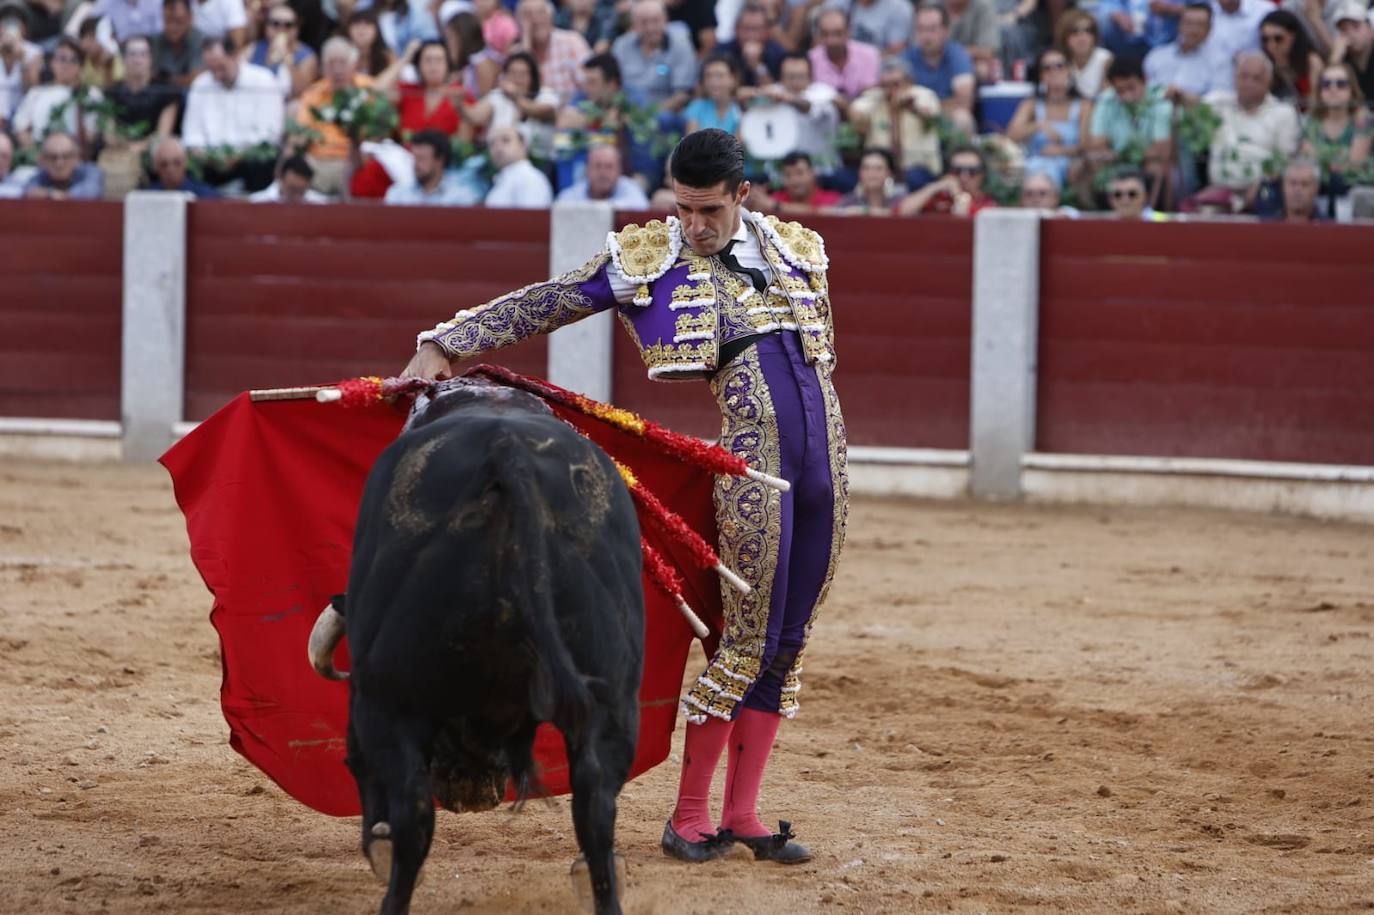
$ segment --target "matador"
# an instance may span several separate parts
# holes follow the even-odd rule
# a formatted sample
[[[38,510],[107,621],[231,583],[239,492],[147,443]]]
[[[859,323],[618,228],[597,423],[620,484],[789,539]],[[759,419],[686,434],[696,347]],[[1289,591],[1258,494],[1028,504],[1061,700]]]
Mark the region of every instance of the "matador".
[[[724,626],[718,648],[681,702],[688,724],[676,807],[663,832],[662,849],[671,857],[696,863],[721,856],[736,842],[749,846],[757,859],[796,864],[811,857],[784,820],[777,834],[762,825],[757,812],[758,794],[781,719],[797,714],[803,653],[817,610],[825,599],[844,540],[847,505],[846,431],[832,380],[835,356],[824,244],[817,232],[747,210],[742,147],[733,135],[711,128],[685,136],[672,153],[670,173],[678,215],[609,233],[605,248],[580,268],[465,310],[422,334],[406,375],[446,377],[451,360],[475,356],[613,308],[641,354],[651,380],[707,380],[722,414],[721,444],[757,469],[790,482],[787,493],[746,478],[719,477],[713,489],[721,560],[752,586],[748,595],[723,585]],[[726,745],[729,749],[722,816],[714,823],[707,803],[715,771]]]

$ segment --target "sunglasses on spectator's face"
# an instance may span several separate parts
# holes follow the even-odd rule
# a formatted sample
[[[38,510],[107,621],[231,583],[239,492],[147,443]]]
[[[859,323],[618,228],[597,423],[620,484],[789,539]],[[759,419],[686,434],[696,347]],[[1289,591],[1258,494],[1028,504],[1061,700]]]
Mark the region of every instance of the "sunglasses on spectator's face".
[[[1132,200],[1140,198],[1142,195],[1141,189],[1132,187],[1130,188],[1119,188],[1110,190],[1110,197],[1114,200]]]
[[[1042,71],[1051,72],[1063,70],[1067,68],[1067,63],[1061,60],[1059,61],[1046,61],[1041,64]]]
[[[268,24],[270,28],[290,29],[296,26],[296,21],[293,19],[284,19],[269,19]]]
[[[1082,25],[1070,29],[1068,35],[1089,34],[1095,34],[1092,26],[1088,25]]]
[[[962,164],[951,165],[951,172],[957,175],[966,176],[971,176],[981,174],[983,170],[980,165]]]
[[[1348,79],[1344,78],[1322,78],[1319,84],[1321,89],[1336,88],[1346,89],[1350,87],[1350,83]]]
[[[1280,43],[1289,37],[1286,32],[1261,33],[1261,39],[1264,44]]]

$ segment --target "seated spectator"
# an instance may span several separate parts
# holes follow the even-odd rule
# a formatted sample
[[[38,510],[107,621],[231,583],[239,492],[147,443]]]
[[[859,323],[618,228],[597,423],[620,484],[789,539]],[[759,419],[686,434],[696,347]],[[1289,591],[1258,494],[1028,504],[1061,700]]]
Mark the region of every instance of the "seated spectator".
[[[649,102],[669,112],[680,112],[690,99],[696,80],[696,59],[689,39],[679,31],[667,29],[667,16],[662,0],[636,0],[632,15],[632,30],[617,38],[611,49],[619,65],[625,87],[638,93]]]
[[[617,132],[623,129],[624,115],[619,106],[622,100],[641,107],[648,104],[646,99],[636,91],[623,87],[619,64],[612,54],[597,54],[586,60],[583,65],[582,90],[569,104],[560,110],[556,122],[559,129],[601,132]]]
[[[559,29],[575,32],[580,35],[595,54],[607,53],[619,31],[618,14],[614,0],[565,0],[555,14],[555,26]]]
[[[1077,208],[1061,205],[1060,188],[1050,176],[1042,172],[1027,171],[1023,178],[1019,200],[1019,206],[1024,209],[1035,210],[1047,217],[1061,216],[1076,219],[1080,214]]]
[[[250,150],[263,144],[274,147],[280,145],[284,116],[283,97],[275,77],[266,69],[238,61],[226,39],[206,39],[203,46],[203,58],[207,69],[194,80],[187,94],[185,115],[182,126],[182,137],[189,154],[203,158],[202,179],[216,187],[240,179],[248,191],[260,190],[272,180],[272,157],[248,155]],[[226,148],[233,151],[224,162],[209,154]]]
[[[1260,24],[1264,16],[1274,8],[1265,0],[1216,0],[1212,9],[1213,14],[1208,43],[1213,53],[1229,66],[1238,52],[1245,50],[1259,50]]]
[[[689,103],[683,111],[687,134],[703,128],[718,128],[732,134],[737,134],[742,114],[736,95],[739,85],[739,72],[733,59],[729,57],[713,55],[701,65],[700,96]]]
[[[998,13],[992,0],[946,0],[951,40],[961,46],[972,58],[975,77],[979,83],[995,82],[994,66],[1001,56],[1001,31]]]
[[[839,205],[842,195],[837,191],[822,189],[818,184],[816,171],[809,156],[803,152],[793,152],[782,159],[780,164],[782,187],[769,195],[762,193],[751,196],[750,208],[764,213],[783,214],[810,213]]]
[[[43,64],[43,53],[40,47],[26,39],[28,27],[28,11],[20,0],[7,0],[0,4],[0,133],[8,132],[12,117],[26,91],[39,82]]]
[[[154,170],[158,177],[150,186],[150,190],[178,191],[188,193],[199,199],[216,199],[221,196],[212,186],[188,177],[189,159],[183,146],[175,137],[167,136],[157,141],[152,154]]]
[[[108,20],[116,42],[121,44],[132,36],[148,36],[156,34],[163,29],[161,0],[96,0],[82,24],[82,29],[88,21],[94,23],[102,18]]]
[[[204,69],[203,55],[206,36],[192,27],[193,19],[188,0],[163,0],[162,16],[163,30],[150,38],[153,58],[154,81],[170,83],[180,88],[187,88]]]
[[[875,47],[885,56],[904,53],[911,41],[913,29],[913,5],[907,0],[825,0],[824,8],[841,10],[847,14],[849,33],[854,40]]]
[[[584,179],[574,183],[559,193],[557,198],[558,202],[577,202],[600,201],[608,202],[617,210],[639,210],[648,209],[649,201],[639,184],[623,174],[621,156],[617,146],[606,144],[597,144],[588,151]]]
[[[577,93],[578,79],[583,62],[592,52],[583,36],[565,29],[554,29],[554,5],[547,0],[521,0],[515,10],[521,26],[521,40],[513,46],[513,51],[524,51],[531,56],[539,69],[540,84],[552,90],[559,100],[554,104],[569,104]]]
[[[192,0],[192,11],[194,28],[207,38],[226,38],[232,47],[239,48],[246,44],[247,15],[244,0]]]
[[[1096,5],[1103,46],[1115,56],[1142,56],[1154,48],[1174,40],[1177,32],[1177,20],[1183,6],[1168,0],[1102,0]]]
[[[409,145],[413,156],[414,181],[410,183],[395,183],[387,190],[385,200],[386,204],[418,206],[471,206],[480,202],[469,189],[446,174],[452,158],[451,142],[447,135],[438,131],[428,130],[417,133],[411,137]]]
[[[460,12],[449,19],[445,27],[444,40],[450,54],[458,81],[473,98],[480,98],[495,88],[501,72],[501,58],[486,47],[479,23],[475,15],[469,12]]]
[[[14,152],[14,145],[8,134],[0,131],[0,199],[13,199],[23,195],[25,182],[12,171]]]
[[[51,50],[56,40],[64,34],[78,5],[70,0],[25,0],[29,19],[28,39],[39,45],[47,51]]]
[[[1142,163],[1153,173],[1157,173],[1169,155],[1172,105],[1164,96],[1163,86],[1146,86],[1140,60],[1128,57],[1116,57],[1108,69],[1107,77],[1110,88],[1101,94],[1093,108],[1087,144],[1089,157],[1096,164],[1118,161],[1122,156],[1134,151],[1144,150]]]
[[[668,8],[669,20],[672,26],[685,32],[690,38],[694,51],[700,58],[711,53],[716,43],[716,30],[717,22],[715,14],[716,0],[675,0]]]
[[[153,82],[153,62],[150,41],[146,36],[135,36],[125,41],[123,49],[124,79],[110,88],[106,94],[111,103],[115,122],[126,135],[141,136],[149,135],[168,136],[173,133],[180,106],[180,93],[170,86]]]
[[[896,169],[890,153],[881,149],[867,149],[861,156],[858,171],[858,181],[854,190],[839,200],[832,212],[850,215],[889,216],[894,214],[902,196],[896,181]]]
[[[1150,50],[1144,61],[1144,70],[1148,83],[1165,86],[1165,97],[1176,105],[1192,107],[1211,91],[1228,88],[1231,78],[1231,60],[1219,56],[1208,42],[1213,12],[1207,2],[1190,2],[1181,13],[1177,40]]]
[[[811,65],[813,80],[830,86],[837,90],[835,102],[842,115],[847,113],[848,102],[877,85],[879,75],[880,55],[877,48],[850,38],[848,19],[842,10],[824,9],[815,21],[815,41],[808,55]]]
[[[78,113],[82,106],[73,102],[73,93],[80,85],[80,76],[84,55],[77,41],[64,36],[60,38],[50,56],[51,81],[34,86],[26,92],[13,117],[12,124],[20,148],[31,147],[41,142],[48,131],[54,127],[53,116],[61,107],[60,122],[55,128],[75,138],[82,149],[88,149],[96,138],[97,120],[93,113],[86,112]],[[99,90],[91,88],[88,97],[92,102],[99,102],[103,97]]]
[[[372,87],[372,77],[359,74],[356,69],[360,56],[358,48],[346,39],[337,36],[326,41],[321,53],[324,76],[302,94],[296,117],[297,123],[320,132],[321,139],[309,147],[306,157],[314,171],[314,188],[324,194],[332,196],[340,194],[345,186],[345,176],[352,147],[350,139],[338,125],[320,122],[311,111],[329,107],[337,92],[348,88],[359,89]]]
[[[791,53],[783,60],[781,81],[751,95],[749,89],[740,89],[741,100],[753,100],[755,104],[766,103],[788,105],[796,109],[800,116],[796,150],[806,155],[809,161],[820,174],[831,175],[840,165],[836,136],[840,115],[836,105],[837,89],[825,83],[813,82],[810,58],[803,53]]]
[[[961,146],[952,150],[949,156],[949,169],[946,175],[907,195],[898,206],[898,215],[948,215],[971,218],[983,209],[995,207],[996,201],[983,190],[987,169],[982,154],[973,146]]]
[[[357,61],[353,66],[357,75],[374,78],[379,76],[396,62],[397,55],[384,41],[374,12],[369,9],[356,11],[349,16],[344,33],[347,39],[358,52]]]
[[[39,157],[39,170],[25,187],[24,196],[32,198],[97,200],[103,198],[104,188],[103,173],[95,164],[81,162],[80,149],[76,141],[71,135],[58,131],[51,131],[44,136]]]
[[[912,82],[909,61],[903,57],[889,57],[883,61],[879,84],[863,93],[850,107],[849,117],[865,148],[883,150],[890,154],[898,170],[898,178],[910,189],[921,188],[941,172],[940,141],[935,121],[940,112],[940,103],[934,92]]]
[[[1057,20],[1069,11],[1058,0],[997,0],[995,5],[999,16],[1001,47],[1001,65],[1003,78],[1015,78],[1019,68],[1027,68],[1041,52],[1056,43],[1054,34]]]
[[[1261,47],[1274,68],[1270,92],[1277,99],[1299,106],[1305,106],[1323,64],[1322,58],[1312,48],[1311,41],[1297,16],[1287,10],[1280,9],[1269,13],[1261,20],[1260,35]]]
[[[1374,27],[1370,23],[1364,5],[1357,0],[1346,0],[1338,6],[1335,16],[1338,37],[1332,46],[1331,61],[1347,63],[1355,73],[1360,89],[1366,99],[1374,99]]]
[[[1307,223],[1325,221],[1318,211],[1317,203],[1320,184],[1320,169],[1316,163],[1308,159],[1300,158],[1288,164],[1282,173],[1282,208],[1276,218],[1284,222]]]
[[[547,161],[553,157],[554,124],[559,104],[559,96],[554,90],[541,84],[541,72],[533,56],[526,51],[518,51],[508,57],[503,68],[503,76],[496,89],[471,106],[463,102],[461,108],[474,125],[490,130],[506,126],[519,128],[532,156]]]
[[[788,50],[771,35],[768,11],[756,2],[749,2],[742,8],[736,20],[734,38],[716,46],[712,55],[730,58],[740,76],[741,85],[748,87],[762,87],[770,85],[780,78],[782,62]],[[891,0],[904,4],[907,0]]]
[[[329,197],[310,188],[314,177],[314,171],[303,156],[295,155],[284,159],[277,170],[275,180],[264,189],[250,195],[249,201],[255,203],[283,203],[292,204],[303,203],[319,204],[331,202]]]
[[[269,9],[265,22],[267,36],[244,48],[241,55],[247,62],[270,70],[278,79],[289,99],[296,99],[318,78],[319,62],[316,53],[300,40],[300,17],[287,3],[279,3]]]
[[[101,21],[99,17],[89,14],[81,23],[78,29],[78,42],[82,49],[84,58],[80,76],[81,84],[103,90],[124,77],[123,63],[119,55],[108,48],[102,43],[97,34]]]
[[[976,82],[972,59],[965,49],[950,39],[950,20],[948,11],[942,6],[924,0],[916,7],[914,44],[906,53],[916,83],[934,92],[940,100],[944,112],[957,129],[970,136],[976,133],[973,112]]]
[[[471,8],[480,21],[486,46],[499,56],[504,57],[521,36],[521,29],[516,20],[506,9],[500,0],[472,0]]]
[[[1092,109],[1091,102],[1079,98],[1071,79],[1066,55],[1056,47],[1042,51],[1036,63],[1037,95],[1021,102],[1006,130],[1006,135],[1012,140],[1025,146],[1027,157],[1025,168],[1026,172],[1039,171],[1049,174],[1057,187],[1071,181],[1070,171],[1088,135]]]
[[[1210,187],[1197,195],[1196,204],[1203,206],[1230,203],[1229,211],[1251,210],[1264,175],[1264,163],[1276,157],[1289,157],[1297,152],[1300,140],[1299,120],[1296,108],[1271,96],[1272,65],[1264,53],[1243,51],[1237,58],[1234,69],[1234,91],[1220,91],[1210,94],[1206,100],[1222,122],[1213,136],[1208,165]]]
[[[492,162],[498,168],[485,202],[488,207],[519,208],[545,208],[551,206],[553,199],[552,187],[547,177],[528,160],[526,143],[517,128],[508,125],[491,131],[488,138],[488,148]]]
[[[1371,135],[1374,131],[1369,110],[1353,72],[1347,63],[1328,64],[1322,71],[1309,118],[1304,124],[1300,152],[1301,156],[1324,164],[1324,190],[1335,195],[1345,194],[1348,189],[1344,176],[1350,171],[1361,168],[1368,159],[1371,149]]]
[[[1113,59],[1113,54],[1099,45],[1097,20],[1090,14],[1079,9],[1068,9],[1061,15],[1055,29],[1055,45],[1064,51],[1069,62],[1071,75],[1078,94],[1085,99],[1096,99],[1105,83],[1106,73]]]
[[[1116,219],[1130,221],[1157,221],[1162,217],[1148,206],[1147,190],[1144,177],[1139,171],[1129,168],[1118,171],[1112,178],[1109,184],[1107,193],[1109,206]]]

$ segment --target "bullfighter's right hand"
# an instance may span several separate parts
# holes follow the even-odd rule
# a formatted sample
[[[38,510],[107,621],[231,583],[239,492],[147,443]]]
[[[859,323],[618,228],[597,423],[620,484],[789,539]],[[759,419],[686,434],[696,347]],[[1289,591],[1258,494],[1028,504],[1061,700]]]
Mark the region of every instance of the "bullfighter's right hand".
[[[430,380],[443,380],[451,377],[452,369],[448,356],[440,346],[430,341],[426,341],[419,346],[416,353],[401,373],[401,377],[414,377]]]

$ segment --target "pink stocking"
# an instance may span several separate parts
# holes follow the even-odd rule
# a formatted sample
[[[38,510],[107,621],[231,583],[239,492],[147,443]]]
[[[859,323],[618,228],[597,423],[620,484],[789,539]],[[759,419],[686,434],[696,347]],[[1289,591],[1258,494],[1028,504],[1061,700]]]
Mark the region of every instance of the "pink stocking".
[[[677,802],[672,818],[672,828],[682,838],[690,842],[701,842],[704,835],[715,834],[709,811],[710,786],[722,752],[734,726],[734,722],[710,716],[703,724],[687,724],[683,761]]]
[[[727,772],[721,827],[747,838],[771,835],[772,831],[764,827],[757,815],[757,801],[765,769],[782,717],[777,713],[745,708],[738,713],[732,737]]]

